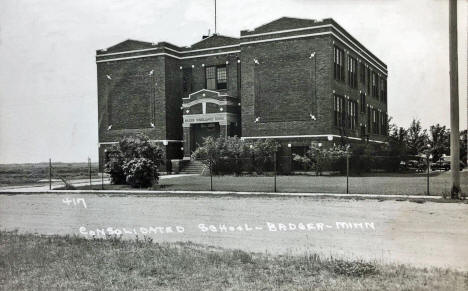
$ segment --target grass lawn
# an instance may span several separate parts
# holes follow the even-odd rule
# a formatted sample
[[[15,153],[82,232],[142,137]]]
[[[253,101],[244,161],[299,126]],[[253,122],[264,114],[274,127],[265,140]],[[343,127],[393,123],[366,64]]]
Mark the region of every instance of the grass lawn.
[[[419,174],[375,174],[371,176],[355,177],[349,177],[349,194],[381,194],[426,195],[427,191],[427,180],[426,176]],[[289,176],[277,176],[277,192],[302,193],[346,193],[346,177],[340,176],[320,176],[293,175]],[[274,192],[274,176],[213,176],[213,190],[224,191],[237,191]],[[210,176],[183,176],[173,178],[160,180],[160,184],[152,190],[179,190],[210,191]],[[432,172],[430,178],[430,195],[435,196],[441,196],[445,193],[449,198],[450,188],[450,173]],[[468,189],[468,171],[460,172],[462,189],[466,192]],[[104,190],[118,190],[135,189],[127,185],[104,185]],[[94,185],[92,189],[101,190],[101,185]],[[89,186],[81,186],[76,189],[89,189]],[[145,188],[141,190],[149,190]]]
[[[427,195],[427,182],[425,173],[411,174],[376,173],[363,176],[354,176],[349,178],[349,193],[364,194],[390,194]],[[291,175],[289,176],[277,176],[277,192],[332,193],[346,193],[346,176],[321,176]],[[37,184],[39,180],[48,179],[48,163],[40,163],[36,164],[18,164],[0,165],[0,186],[5,186],[31,184]],[[270,192],[274,191],[274,176],[213,176],[213,189],[223,191],[243,191]],[[161,179],[160,188],[164,190],[193,190],[206,191],[210,190],[210,176],[185,176],[168,179]],[[83,179],[88,178],[88,163],[53,163],[53,172],[67,179]],[[438,196],[450,193],[450,172],[434,172],[430,176],[430,194]],[[468,189],[468,170],[461,173],[462,190],[466,193]],[[125,186],[106,185],[104,189],[129,189]],[[98,168],[97,163],[92,163],[93,178],[97,178]],[[101,189],[100,184],[92,188]],[[76,188],[88,189],[88,186]],[[53,178],[59,178],[55,174]]]
[[[406,175],[387,175],[383,174],[379,175],[360,177],[349,177],[349,193],[364,194],[391,194],[426,195],[427,183],[426,176],[410,174]],[[292,175],[290,176],[278,176],[276,180],[277,188],[277,192],[346,193],[346,177],[340,176],[314,176]],[[223,191],[266,191],[270,192],[274,190],[274,178],[271,176],[243,176],[239,177],[231,176],[213,176],[213,189]],[[161,180],[161,188],[168,190],[200,190],[204,191],[210,189],[210,176],[187,176]],[[445,193],[450,194],[450,173],[444,173],[432,172],[430,179],[430,194],[439,196]],[[467,192],[468,186],[468,171],[461,172],[462,189]]]
[[[30,164],[0,164],[0,186],[20,185],[33,184],[37,184],[39,180],[48,179],[49,175],[49,163],[32,163]],[[57,174],[67,179],[83,179],[89,177],[88,170],[88,163],[52,163],[53,173],[53,178],[58,180]],[[98,163],[92,163],[92,174],[96,179],[98,171]]]
[[[35,290],[40,289],[88,289],[203,290],[304,290],[383,290],[468,290],[468,273],[444,269],[423,269],[400,265],[385,265],[374,262],[351,261],[329,258],[321,258],[315,255],[291,256],[279,256],[249,253],[238,250],[227,250],[188,243],[172,243],[156,244],[147,239],[135,241],[124,241],[117,238],[89,240],[77,237],[61,236],[41,236],[11,232],[0,232],[0,285],[4,290],[25,289]]]

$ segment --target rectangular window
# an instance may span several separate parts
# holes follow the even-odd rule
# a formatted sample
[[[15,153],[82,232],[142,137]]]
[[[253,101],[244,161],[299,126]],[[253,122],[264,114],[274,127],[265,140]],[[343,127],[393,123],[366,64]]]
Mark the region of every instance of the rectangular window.
[[[357,129],[358,115],[358,105],[356,101],[353,101],[352,104],[353,109],[352,122],[352,130],[356,130]]]
[[[336,95],[334,97],[334,125],[338,127],[343,127],[345,123],[345,117],[344,119],[345,109],[345,102],[344,97]]]
[[[387,134],[387,129],[388,117],[386,113],[382,113],[380,114],[381,118],[381,127],[380,132],[381,134],[386,136]]]
[[[366,70],[365,65],[362,61],[362,63],[360,63],[359,73],[360,77],[360,82],[363,84],[365,84],[365,80]]]
[[[214,66],[208,66],[210,67],[206,67],[205,71],[206,85],[206,89],[212,90],[216,90],[216,67]]]
[[[346,123],[348,129],[355,130],[358,119],[357,104],[357,102],[352,100],[347,100],[348,105],[347,108],[348,109],[346,113],[347,125]]]
[[[223,89],[227,89],[227,72],[225,64],[224,66],[218,66],[217,69],[217,89],[219,90]]]
[[[387,101],[387,80],[384,78],[380,79],[382,80],[381,89],[381,96],[380,94],[382,102],[386,103]]]
[[[379,134],[379,112],[375,109],[373,109],[372,112],[372,125],[373,133],[375,134]]]
[[[370,96],[370,89],[371,85],[370,87],[371,81],[371,72],[370,68],[367,68],[367,92]]]
[[[366,96],[364,92],[361,92],[360,95],[360,109],[361,113],[365,113],[366,107]]]
[[[377,73],[373,72],[372,75],[372,95],[374,98],[378,98],[379,89],[378,82],[379,81]]]
[[[385,113],[384,116],[385,117],[384,122],[385,134],[387,137],[389,129],[389,128],[388,124],[389,120],[387,113]]]
[[[335,46],[334,49],[334,76],[335,80],[342,81],[344,81],[345,78],[344,73],[344,54],[343,50]]]
[[[341,127],[353,130],[355,130],[358,119],[357,102],[352,100],[346,100],[343,96],[334,95],[334,126]]]
[[[352,88],[357,88],[357,63],[356,59],[350,56],[348,56],[348,86]]]
[[[206,67],[205,71],[206,81],[206,89],[213,90],[218,90],[227,89],[227,70],[226,65],[222,65],[220,66],[210,66]]]
[[[241,88],[241,65],[239,60],[237,63],[237,85],[239,92]],[[240,96],[240,93],[237,94]]]
[[[370,107],[367,107],[367,132],[370,133],[372,128],[371,117],[372,112]]]

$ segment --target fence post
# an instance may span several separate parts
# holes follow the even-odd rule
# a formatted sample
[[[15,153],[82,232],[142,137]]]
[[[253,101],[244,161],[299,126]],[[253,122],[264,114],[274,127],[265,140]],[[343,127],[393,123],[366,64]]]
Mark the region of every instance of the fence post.
[[[91,175],[91,158],[88,157],[88,161],[89,173],[89,185],[91,191],[92,189],[92,183],[91,178],[92,180]]]
[[[51,158],[49,158],[49,190],[53,189],[52,188],[51,185],[52,171]]]
[[[212,170],[213,164],[212,166],[212,161],[210,161],[209,165],[210,163],[210,191],[213,191],[213,187],[212,174]]]
[[[274,154],[274,192],[277,192],[277,185],[276,181],[277,175],[277,151],[275,151]]]
[[[104,190],[104,168],[102,169],[101,178],[101,190]]]
[[[430,155],[426,155],[427,167],[427,194],[429,197],[430,193],[429,185],[430,171],[429,156]]]
[[[346,154],[346,194],[349,194],[349,149],[348,147]]]

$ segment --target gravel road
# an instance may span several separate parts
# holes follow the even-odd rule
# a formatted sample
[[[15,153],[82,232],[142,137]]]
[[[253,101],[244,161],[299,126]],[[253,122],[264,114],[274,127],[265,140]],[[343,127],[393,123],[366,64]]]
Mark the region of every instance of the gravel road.
[[[151,236],[156,242],[169,241],[189,241],[227,248],[237,248],[250,251],[286,254],[318,253],[327,256],[372,260],[385,263],[402,263],[425,267],[434,266],[468,270],[468,204],[395,201],[302,198],[292,197],[261,198],[229,197],[161,197],[114,195],[101,196],[92,194],[71,195],[41,194],[37,195],[0,195],[0,229],[43,234],[75,234],[86,237],[103,237],[107,234],[122,234],[124,238]]]

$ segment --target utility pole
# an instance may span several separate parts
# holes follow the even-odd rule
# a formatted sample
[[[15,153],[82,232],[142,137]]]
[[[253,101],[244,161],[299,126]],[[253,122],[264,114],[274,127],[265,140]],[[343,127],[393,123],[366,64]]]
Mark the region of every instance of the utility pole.
[[[459,161],[460,157],[459,155],[460,151],[459,146],[459,117],[458,82],[458,74],[457,29],[457,0],[449,0],[449,53],[450,75],[450,129],[451,127],[450,138],[451,172],[451,198],[456,200],[461,193],[460,184]]]

